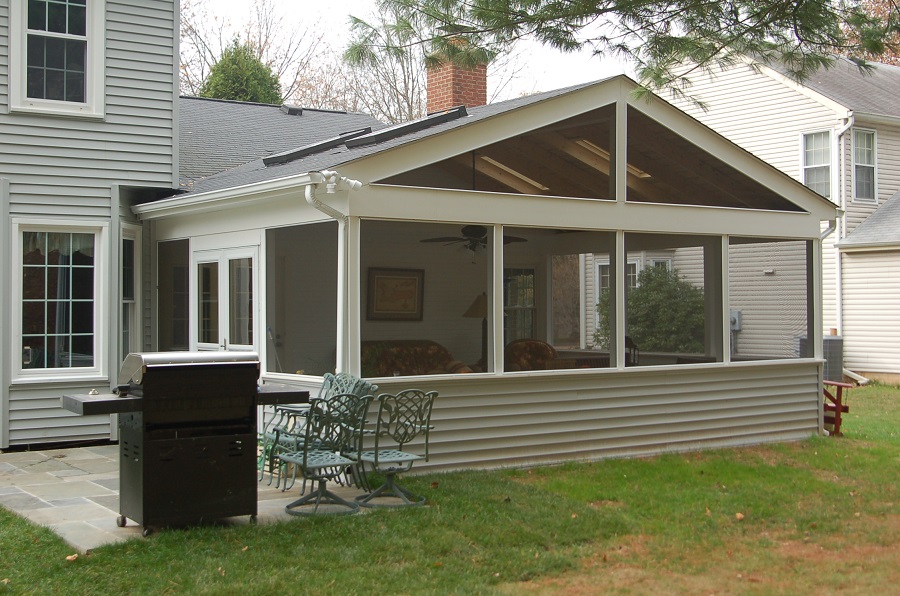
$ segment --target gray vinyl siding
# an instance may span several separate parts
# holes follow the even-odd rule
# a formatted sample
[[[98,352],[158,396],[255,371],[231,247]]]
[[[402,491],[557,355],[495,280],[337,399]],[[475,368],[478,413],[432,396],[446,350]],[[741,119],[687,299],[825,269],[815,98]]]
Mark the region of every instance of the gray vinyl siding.
[[[8,82],[9,60],[9,50],[8,46],[9,32],[8,26],[9,14],[9,5],[4,1],[0,6],[0,43],[0,74],[0,114],[4,113],[8,104]]]
[[[696,367],[652,367],[618,371],[514,375],[490,380],[471,378],[429,379],[429,388],[440,392],[433,409],[429,462],[416,463],[416,469],[446,470],[477,467],[490,468],[554,463],[571,460],[635,456],[801,439],[817,433],[819,412],[818,365],[807,360],[774,364],[700,365]],[[379,389],[388,392],[407,387],[386,379]]]
[[[846,368],[863,373],[900,373],[900,280],[900,251],[886,252],[844,252],[844,364]]]
[[[13,217],[55,219],[72,222],[101,221],[111,224],[136,221],[125,205],[113,204],[113,187],[172,189],[177,178],[175,159],[176,60],[178,43],[176,37],[177,2],[166,0],[141,3],[107,0],[105,7],[105,114],[103,119],[59,118],[8,111],[8,1],[0,0],[0,149],[0,177],[10,178],[9,215]],[[8,409],[0,413],[8,426],[7,445],[74,440],[110,438],[110,416],[78,417],[60,408],[60,396],[64,393],[83,393],[92,388],[107,392],[112,381],[103,379],[88,383],[52,382],[1,387],[8,392]],[[102,249],[110,252],[110,264],[116,264],[120,237],[118,229],[110,230],[109,243]],[[112,327],[103,342],[107,351],[115,349],[118,329]],[[0,354],[6,363],[13,358],[7,351],[16,347],[12,339],[4,338]],[[107,291],[113,296],[119,274],[113,270]],[[11,269],[4,269],[2,278],[11,279]],[[117,299],[110,307],[119,308]],[[10,267],[4,260],[0,267]]]

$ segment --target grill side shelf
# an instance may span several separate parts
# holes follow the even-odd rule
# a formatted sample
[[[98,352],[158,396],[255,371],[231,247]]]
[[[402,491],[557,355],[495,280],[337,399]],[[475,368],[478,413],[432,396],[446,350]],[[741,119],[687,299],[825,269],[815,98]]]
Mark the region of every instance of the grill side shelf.
[[[119,397],[115,394],[99,395],[79,394],[75,395],[62,395],[62,407],[68,411],[81,415],[109,414],[142,411],[143,407],[142,397]]]

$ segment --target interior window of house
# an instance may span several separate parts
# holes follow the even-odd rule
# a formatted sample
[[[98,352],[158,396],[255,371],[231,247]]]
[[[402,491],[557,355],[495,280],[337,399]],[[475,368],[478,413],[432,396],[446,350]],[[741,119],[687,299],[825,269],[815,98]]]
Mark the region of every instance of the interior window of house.
[[[504,333],[505,343],[518,339],[530,338],[534,337],[535,329],[535,271],[531,268],[525,269],[504,269]]]
[[[12,52],[10,65],[12,74],[11,105],[13,109],[60,112],[96,116],[102,115],[104,43],[103,38],[104,0],[29,0],[11,3],[11,30],[12,46],[21,50]]]
[[[97,364],[97,341],[95,331],[97,284],[95,251],[97,234],[61,231],[26,230],[21,235],[22,272],[21,277],[21,369],[51,369],[94,368]]]
[[[803,183],[813,190],[826,198],[830,197],[830,165],[831,161],[830,150],[830,135],[828,131],[803,134]]]
[[[189,240],[184,239],[159,242],[157,248],[158,253],[157,281],[158,295],[157,331],[159,351],[187,351],[189,346]]]
[[[854,200],[876,201],[876,148],[874,131],[854,130],[853,139],[854,173]]]

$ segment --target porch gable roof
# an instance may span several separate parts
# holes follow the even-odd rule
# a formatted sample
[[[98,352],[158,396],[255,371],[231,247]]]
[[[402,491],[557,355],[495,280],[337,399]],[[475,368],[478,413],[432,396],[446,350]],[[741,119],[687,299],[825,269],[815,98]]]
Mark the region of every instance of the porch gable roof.
[[[464,116],[440,121],[391,134],[381,134],[374,143],[358,142],[359,136],[353,142],[330,147],[283,163],[266,164],[261,158],[197,181],[189,193],[173,196],[167,202],[176,203],[181,196],[190,201],[201,195],[251,194],[257,185],[270,186],[275,180],[286,186],[296,179],[298,185],[310,183],[308,173],[341,167],[365,184],[444,159],[545,126],[623,99],[632,107],[733,167],[760,181],[774,192],[822,220],[835,218],[833,205],[801,184],[740,148],[658,97],[653,97],[652,101],[635,100],[632,94],[639,85],[624,75],[612,78],[470,109]]]

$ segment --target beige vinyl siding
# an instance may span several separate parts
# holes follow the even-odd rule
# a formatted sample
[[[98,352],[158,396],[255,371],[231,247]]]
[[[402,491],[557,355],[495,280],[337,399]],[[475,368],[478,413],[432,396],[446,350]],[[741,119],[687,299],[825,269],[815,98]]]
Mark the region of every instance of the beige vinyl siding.
[[[796,179],[800,180],[800,140],[803,132],[831,129],[840,123],[832,110],[768,76],[756,73],[747,66],[740,64],[709,78],[693,72],[690,77],[693,84],[688,90],[688,94],[705,104],[706,112],[689,100],[665,98],[717,132]]]
[[[872,372],[897,373],[900,368],[900,290],[900,252],[844,252],[844,365],[851,370],[863,373]]]
[[[700,365],[696,367],[651,367],[599,372],[573,371],[570,375],[533,373],[492,379],[429,377],[428,387],[439,392],[433,410],[429,462],[417,464],[416,469],[446,470],[476,467],[490,468],[554,463],[568,460],[625,457],[808,438],[817,432],[819,411],[818,364],[809,361],[772,364]],[[388,378],[379,387],[388,392],[405,388],[410,382],[400,385]]]
[[[737,358],[771,355],[782,357],[794,357],[798,356],[799,338],[807,335],[806,243],[801,241],[756,245],[752,244],[734,245],[729,248],[729,309],[741,310],[742,316],[742,329],[734,335],[733,355]]]
[[[27,218],[49,218],[76,223],[88,221],[114,224],[135,219],[119,205],[112,205],[112,186],[172,189],[176,181],[175,147],[176,32],[177,4],[171,0],[137,3],[114,0],[106,1],[105,114],[103,119],[57,118],[36,114],[8,113],[8,1],[0,0],[0,117],[0,177],[10,178],[9,216]],[[9,428],[5,438],[10,446],[44,442],[110,438],[110,416],[82,417],[61,410],[59,397],[65,393],[84,393],[91,389],[108,391],[110,379],[99,379],[90,383],[54,382],[14,385],[8,389],[8,411],[0,412]],[[119,251],[119,236],[117,229],[111,229],[105,251]],[[112,327],[102,341],[106,350],[113,350],[118,330]],[[1,353],[8,363],[13,357],[6,352],[16,344],[7,337]],[[14,284],[10,270],[4,269],[1,275]],[[115,282],[103,291],[115,292]],[[0,267],[11,267],[5,261]]]

